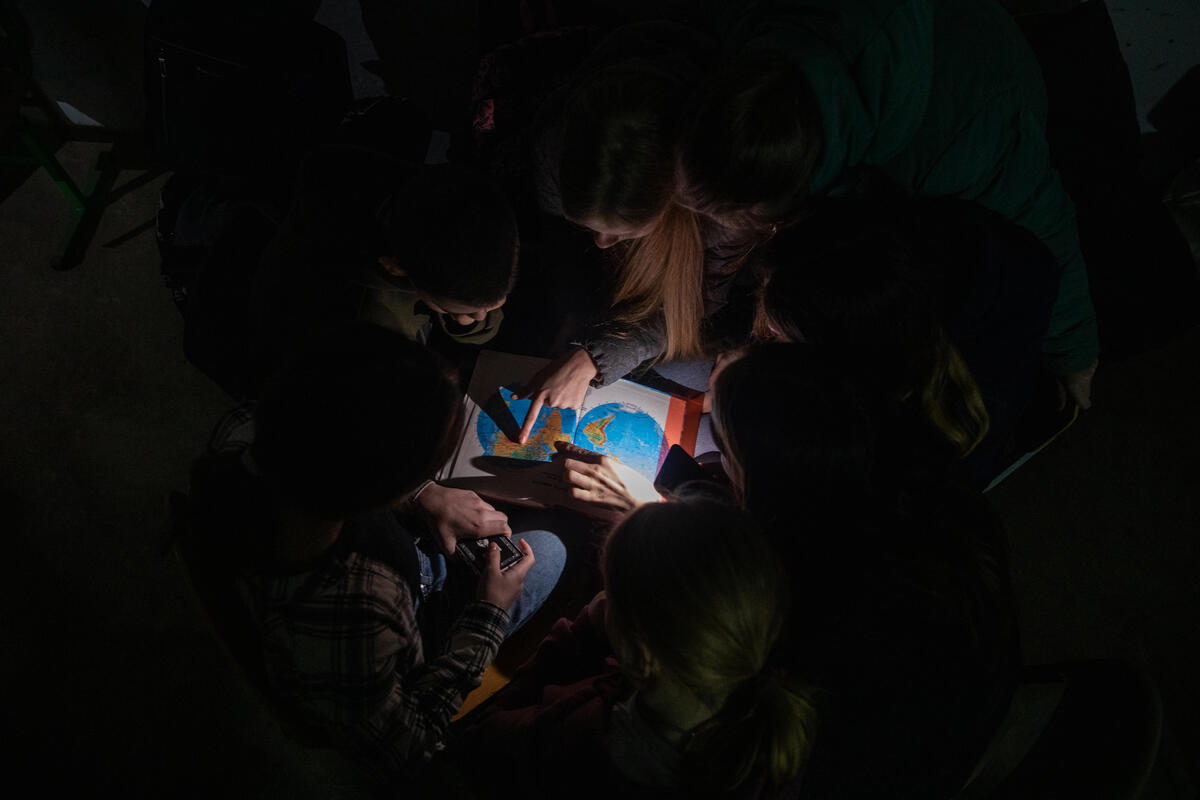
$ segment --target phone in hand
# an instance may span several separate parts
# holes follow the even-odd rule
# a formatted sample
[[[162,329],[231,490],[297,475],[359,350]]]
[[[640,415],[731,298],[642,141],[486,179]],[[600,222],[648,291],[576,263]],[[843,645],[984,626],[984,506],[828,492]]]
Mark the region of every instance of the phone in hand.
[[[664,495],[670,495],[681,485],[689,481],[698,480],[712,480],[712,475],[699,464],[677,443],[670,448],[654,481],[654,488]]]
[[[455,550],[461,560],[477,575],[482,574],[487,564],[489,544],[494,541],[500,549],[500,570],[503,572],[523,558],[524,554],[508,536],[501,534],[472,540],[460,540],[457,544]]]

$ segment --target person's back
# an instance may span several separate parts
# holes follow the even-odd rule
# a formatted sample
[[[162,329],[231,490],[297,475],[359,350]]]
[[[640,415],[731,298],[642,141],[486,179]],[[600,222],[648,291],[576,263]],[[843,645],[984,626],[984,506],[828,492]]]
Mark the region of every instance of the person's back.
[[[814,203],[812,215],[778,236],[758,253],[767,282],[761,293],[758,324],[760,336],[788,341],[804,341],[828,350],[829,357],[850,367],[864,399],[888,417],[907,414],[918,419],[962,459],[961,466],[982,489],[1000,470],[1015,424],[1032,404],[1040,351],[1056,289],[1049,252],[1030,234],[986,209],[960,201],[883,196],[827,199]]]
[[[1043,359],[1080,406],[1086,409],[1099,343],[1071,202],[1051,162],[1045,136],[1046,96],[1039,66],[1012,18],[992,0],[863,0],[851,3],[799,0],[776,3],[747,0],[711,8],[711,19],[720,19],[731,67],[702,102],[682,152],[683,193],[690,206],[721,220],[748,214],[790,222],[801,210],[806,195],[842,192],[865,170],[878,170],[916,196],[971,199],[1037,234],[1055,256],[1052,274],[1059,282],[1052,322],[1042,350]],[[792,124],[796,106],[811,107],[817,127]],[[779,153],[798,153],[781,166]],[[746,119],[775,121],[749,126]]]
[[[1015,613],[1000,525],[983,498],[946,480],[947,460],[894,451],[907,437],[878,427],[902,421],[873,418],[836,366],[811,345],[775,344],[756,347],[723,368],[714,385],[713,420],[736,491],[775,542],[790,570],[794,609],[779,649],[783,664],[819,689],[816,706],[822,723],[804,781],[805,797],[947,797],[962,786],[1005,712],[1018,664]],[[789,419],[790,440],[781,441],[772,420]]]
[[[806,796],[835,798],[870,797],[949,797],[965,783],[1006,713],[1019,665],[1014,606],[998,522],[977,496],[941,489],[907,494],[905,511],[881,514],[874,524],[844,524],[833,539],[798,548],[793,574],[798,614],[789,628],[784,661],[824,691],[818,705],[822,726],[806,778]]]

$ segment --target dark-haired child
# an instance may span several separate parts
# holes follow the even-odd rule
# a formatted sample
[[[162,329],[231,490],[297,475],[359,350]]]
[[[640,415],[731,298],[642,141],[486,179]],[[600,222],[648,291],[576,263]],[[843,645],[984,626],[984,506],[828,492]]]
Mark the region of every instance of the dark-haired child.
[[[506,198],[486,176],[458,164],[414,165],[358,147],[329,147],[314,156],[301,177],[302,190],[260,262],[251,303],[257,373],[265,376],[292,352],[319,338],[327,327],[351,321],[374,323],[423,344],[445,338],[461,344],[480,345],[495,337],[503,317],[502,308],[515,281],[519,244],[516,220]]]
[[[502,573],[496,544],[489,543],[485,566],[477,582],[445,560],[454,543],[396,513],[409,506],[454,447],[461,425],[461,397],[455,381],[436,354],[392,332],[366,325],[335,335],[318,352],[307,354],[270,384],[256,410],[253,444],[201,457],[192,468],[192,521],[184,549],[202,595],[251,674],[260,678],[274,699],[316,737],[360,755],[388,774],[405,773],[440,750],[450,719],[496,653],[505,635],[523,623],[548,595],[563,567],[566,551],[554,535],[537,530],[518,537],[523,559]],[[475,538],[464,535],[460,546],[475,546]]]

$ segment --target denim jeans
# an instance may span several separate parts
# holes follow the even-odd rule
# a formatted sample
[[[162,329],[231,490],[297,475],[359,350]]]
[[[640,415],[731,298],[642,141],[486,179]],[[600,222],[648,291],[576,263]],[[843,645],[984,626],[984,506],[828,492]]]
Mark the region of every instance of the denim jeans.
[[[540,608],[552,591],[564,569],[566,561],[566,548],[556,535],[546,530],[534,529],[512,534],[513,541],[526,540],[534,554],[534,564],[526,575],[522,591],[508,611],[510,620],[508,634],[515,632]],[[418,601],[419,610],[436,592],[447,596],[441,599],[449,601],[435,604],[446,610],[438,615],[450,617],[434,623],[439,630],[450,625],[474,592],[474,582],[452,572],[445,557],[432,540],[427,537],[418,540],[417,549],[420,568],[421,597]]]

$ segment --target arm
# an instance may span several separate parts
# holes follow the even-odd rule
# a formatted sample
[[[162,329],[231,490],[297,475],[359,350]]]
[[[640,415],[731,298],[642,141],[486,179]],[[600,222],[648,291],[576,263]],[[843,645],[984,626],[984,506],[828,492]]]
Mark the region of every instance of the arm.
[[[637,328],[627,331],[617,331],[612,326],[601,327],[595,335],[588,338],[583,344],[596,366],[597,372],[594,382],[599,386],[606,386],[628,375],[643,363],[659,356],[664,352],[666,344],[665,320],[660,314],[640,324]]]
[[[451,716],[496,654],[509,621],[506,611],[494,604],[479,599],[468,604],[450,630],[438,656],[426,662],[410,590],[401,576],[379,562],[355,553],[331,570],[313,593],[296,601],[284,595],[281,610],[263,619],[264,648],[271,682],[279,693],[295,702],[313,722],[346,738],[361,751],[398,771],[409,762],[424,760],[441,747]]]
[[[599,781],[608,769],[605,723],[614,691],[620,691],[620,679],[606,657],[610,651],[600,632],[588,622],[586,609],[574,622],[561,618],[533,657],[519,669],[512,682],[455,727],[456,748],[464,766],[474,774],[492,775],[508,770],[521,787],[515,791],[531,797],[552,796],[571,778],[582,774]]]
[[[528,543],[523,540],[518,543],[525,558],[504,572],[500,571],[500,551],[495,543],[489,543],[487,562],[477,584],[477,599],[466,606],[447,635],[439,657],[405,675],[402,669],[393,670],[389,698],[397,698],[393,703],[385,702],[379,712],[371,716],[380,723],[361,726],[364,732],[383,734],[382,740],[388,744],[382,755],[393,760],[397,757],[428,759],[434,751],[442,749],[450,717],[460,706],[467,691],[479,685],[482,672],[493,659],[505,634],[509,621],[507,612],[521,592],[525,578],[536,560]],[[416,633],[419,653],[419,632],[410,627],[410,635]],[[367,744],[381,739],[368,735]],[[403,747],[414,738],[416,746]],[[425,731],[432,735],[416,738]]]
[[[508,685],[501,689],[488,704],[486,713],[481,714],[481,718],[490,718],[497,712],[534,706],[541,700],[543,688],[550,685],[566,686],[613,669],[607,660],[612,651],[601,628],[593,624],[588,606],[584,608],[573,621],[564,617],[557,621],[532,657],[519,667]]]
[[[430,480],[417,493],[409,505],[424,513],[428,525],[436,536],[442,550],[448,555],[454,555],[458,539],[474,539],[496,535],[512,535],[506,514],[496,509],[472,491],[441,486]]]
[[[1075,219],[1075,210],[1052,163],[1046,135],[1047,99],[1040,67],[1010,15],[989,3],[938,5],[948,31],[942,37],[928,111],[919,132],[900,155],[884,166],[887,173],[922,196],[950,196],[977,202],[1032,232],[1048,247],[1056,261],[1058,288],[1048,331],[1042,346],[1043,360],[1051,370],[1063,376],[1083,371],[1096,360],[1100,346]],[[979,51],[993,54],[987,61],[978,59]]]
[[[567,351],[549,363],[514,394],[515,398],[530,398],[531,402],[518,437],[522,443],[526,440],[543,406],[580,409],[589,386],[606,386],[624,377],[642,363],[661,354],[665,346],[665,324],[660,316],[647,321],[643,326],[627,334],[603,333]]]
[[[368,752],[373,751],[394,767],[402,768],[406,762],[427,760],[443,746],[451,717],[458,709],[467,693],[479,685],[482,673],[495,657],[508,624],[507,612],[487,602],[473,601],[467,605],[450,630],[441,654],[429,662],[420,663],[420,636],[413,616],[400,620],[404,640],[416,643],[399,653],[382,701],[374,711],[351,724],[350,733]],[[417,664],[410,660],[415,650]]]

